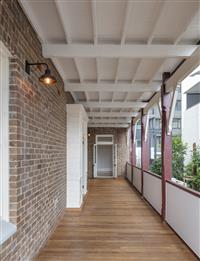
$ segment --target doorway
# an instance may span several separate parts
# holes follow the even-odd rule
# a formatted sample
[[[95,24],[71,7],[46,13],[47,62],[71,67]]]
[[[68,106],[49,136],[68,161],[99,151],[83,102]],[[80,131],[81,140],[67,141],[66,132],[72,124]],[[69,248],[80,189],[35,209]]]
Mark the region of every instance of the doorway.
[[[96,144],[94,144],[93,164],[94,168],[93,167],[94,174],[93,172],[95,178],[112,178],[117,177],[117,146],[118,145],[114,144],[114,139],[113,135],[96,135]]]

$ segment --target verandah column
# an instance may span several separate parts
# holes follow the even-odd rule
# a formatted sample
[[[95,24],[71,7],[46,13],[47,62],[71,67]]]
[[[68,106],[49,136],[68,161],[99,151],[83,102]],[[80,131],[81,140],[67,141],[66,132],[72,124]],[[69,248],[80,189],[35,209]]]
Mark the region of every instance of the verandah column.
[[[149,168],[149,142],[148,133],[145,132],[149,130],[146,130],[148,122],[148,118],[147,114],[144,114],[144,109],[142,109],[141,112],[141,167],[142,171],[141,176],[141,192],[143,196],[143,190],[144,170],[148,170]]]
[[[167,125],[170,112],[170,108],[172,99],[172,97],[171,93],[167,93],[166,91],[165,84],[166,80],[170,77],[170,73],[166,72],[164,74],[163,72],[161,91],[161,97],[162,117],[162,147],[161,145],[162,151],[161,155],[162,159],[162,219],[165,220],[166,202],[166,180],[170,180],[172,175],[172,135],[171,133],[167,133],[168,126]]]
[[[135,127],[134,118],[132,118],[131,125],[131,164],[134,165],[136,164],[136,152],[135,139],[135,135],[136,135],[135,131]]]

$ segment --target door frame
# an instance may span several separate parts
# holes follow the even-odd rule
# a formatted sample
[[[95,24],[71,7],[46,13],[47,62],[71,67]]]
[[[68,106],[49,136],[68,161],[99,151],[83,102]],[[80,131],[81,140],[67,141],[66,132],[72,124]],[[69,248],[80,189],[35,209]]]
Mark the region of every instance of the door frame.
[[[100,135],[96,135],[95,140],[96,143],[94,144],[93,149],[93,177],[96,178],[114,178],[116,177],[116,173],[115,168],[116,168],[115,163],[116,165],[116,159],[114,158],[116,154],[115,151],[115,147],[116,145],[114,143],[114,135],[110,134],[98,134]],[[104,146],[111,145],[112,147],[112,176],[98,176],[98,170],[97,168],[98,164],[98,145]],[[100,137],[110,137],[111,139],[111,141],[99,141],[98,138]]]

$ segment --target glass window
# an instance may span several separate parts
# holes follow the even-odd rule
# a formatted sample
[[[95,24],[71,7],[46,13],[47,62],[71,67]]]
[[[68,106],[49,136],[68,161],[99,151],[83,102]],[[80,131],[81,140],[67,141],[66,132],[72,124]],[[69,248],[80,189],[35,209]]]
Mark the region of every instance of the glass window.
[[[200,93],[188,93],[187,96],[187,109],[188,109],[200,103]]]

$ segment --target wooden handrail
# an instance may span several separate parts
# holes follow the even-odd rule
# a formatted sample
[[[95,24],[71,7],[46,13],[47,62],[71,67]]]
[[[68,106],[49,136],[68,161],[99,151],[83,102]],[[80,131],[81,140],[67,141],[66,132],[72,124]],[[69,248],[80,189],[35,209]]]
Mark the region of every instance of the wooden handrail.
[[[159,175],[148,170],[143,170],[143,172],[145,172],[151,175],[152,176],[153,176],[159,179],[161,179],[163,178]]]
[[[143,170],[141,168],[137,166],[132,164],[133,163],[127,162],[127,164],[140,170]]]
[[[184,191],[191,194],[196,197],[200,198],[200,192],[194,190],[183,186],[174,182],[170,180],[167,180],[166,182]]]

